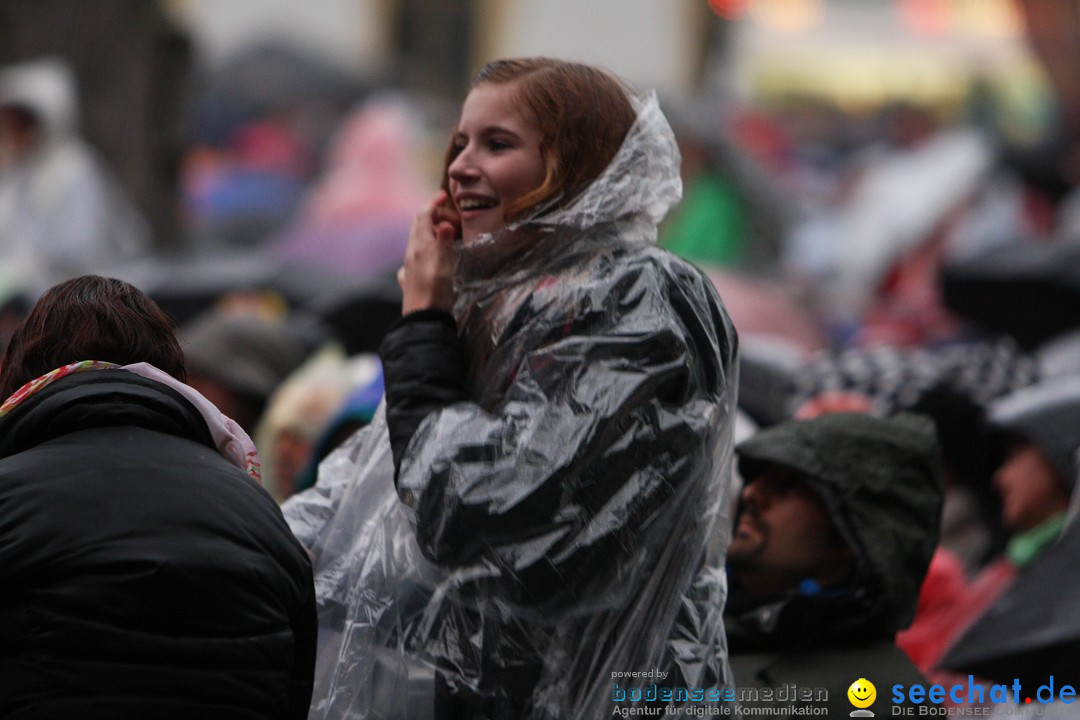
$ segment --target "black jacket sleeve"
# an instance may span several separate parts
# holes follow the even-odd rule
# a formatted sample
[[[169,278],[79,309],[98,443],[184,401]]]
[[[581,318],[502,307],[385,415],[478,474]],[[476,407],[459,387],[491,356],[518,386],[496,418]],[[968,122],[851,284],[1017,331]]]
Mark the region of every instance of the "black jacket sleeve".
[[[380,346],[379,353],[382,360],[386,391],[386,416],[395,469],[395,480],[407,447],[417,428],[430,413],[467,398],[467,356],[452,316],[448,313],[436,310],[422,310],[404,316],[390,329]]]

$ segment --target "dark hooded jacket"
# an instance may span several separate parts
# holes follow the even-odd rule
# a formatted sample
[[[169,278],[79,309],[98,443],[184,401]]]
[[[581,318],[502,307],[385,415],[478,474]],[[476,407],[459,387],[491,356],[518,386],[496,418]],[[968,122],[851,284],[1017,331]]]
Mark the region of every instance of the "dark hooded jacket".
[[[0,717],[25,718],[286,720],[306,718],[313,676],[316,624],[310,562],[270,496],[250,476],[216,451],[205,421],[185,398],[167,386],[123,370],[95,370],[63,377],[27,398],[0,421],[0,682]]]
[[[944,489],[934,425],[928,418],[907,414],[885,419],[857,413],[837,413],[803,421],[789,421],[760,432],[736,448],[741,476],[748,480],[758,476],[765,462],[796,469],[822,498],[833,524],[856,558],[854,576],[845,587],[820,589],[808,584],[767,602],[745,600],[734,582],[726,619],[736,683],[749,687],[779,687],[788,683],[827,690],[832,714],[847,714],[852,709],[845,691],[857,679],[908,685],[925,680],[894,643],[895,633],[911,623],[924,576],[937,543]],[[880,704],[887,698],[879,687]]]

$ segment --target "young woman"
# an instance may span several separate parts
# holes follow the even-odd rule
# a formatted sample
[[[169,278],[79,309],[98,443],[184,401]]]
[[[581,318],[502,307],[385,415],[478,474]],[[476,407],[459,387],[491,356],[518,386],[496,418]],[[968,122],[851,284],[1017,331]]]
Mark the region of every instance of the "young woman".
[[[10,339],[0,372],[0,391],[7,399],[0,407],[0,615],[0,717],[304,719],[311,696],[317,626],[310,560],[290,532],[274,500],[258,485],[255,449],[243,431],[185,383],[185,360],[167,317],[148,296],[125,282],[88,275],[59,283],[42,296]]]
[[[679,196],[678,150],[654,97],[639,98],[610,75],[593,67],[547,59],[495,61],[479,72],[451,140],[443,186],[414,221],[402,270],[403,317],[383,341],[386,413],[324,464],[316,489],[286,504],[286,517],[316,558],[323,636],[312,717],[367,717],[593,718],[609,714],[620,693],[657,685],[705,689],[729,683],[721,615],[724,599],[722,563],[730,515],[730,463],[736,336],[720,301],[705,275],[655,246],[656,225]]]

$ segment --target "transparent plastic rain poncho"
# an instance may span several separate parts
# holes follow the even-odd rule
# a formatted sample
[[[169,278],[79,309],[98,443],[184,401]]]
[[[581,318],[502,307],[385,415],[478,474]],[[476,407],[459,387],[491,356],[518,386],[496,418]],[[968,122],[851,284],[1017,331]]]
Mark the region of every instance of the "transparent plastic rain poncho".
[[[469,352],[473,401],[452,404],[427,416],[409,442],[396,485],[384,412],[323,462],[317,486],[285,503],[285,517],[314,557],[322,632],[311,718],[438,718],[434,686],[495,698],[524,693],[525,703],[512,717],[591,718],[612,715],[614,686],[709,688],[731,684],[721,615],[727,592],[723,569],[733,498],[730,469],[735,388],[736,335],[711,282],[693,267],[655,247],[656,225],[681,194],[676,142],[653,96],[638,100],[638,119],[606,172],[564,208],[540,209],[532,216],[458,250],[456,320]],[[667,671],[666,679],[613,674]]]

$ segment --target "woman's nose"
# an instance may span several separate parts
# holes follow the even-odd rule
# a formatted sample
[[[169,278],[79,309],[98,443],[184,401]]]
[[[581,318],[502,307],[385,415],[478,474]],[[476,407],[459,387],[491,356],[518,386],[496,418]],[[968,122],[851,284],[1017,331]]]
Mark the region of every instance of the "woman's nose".
[[[472,158],[472,154],[468,148],[463,148],[452,161],[448,168],[448,174],[451,179],[461,182],[476,178],[478,173]]]

